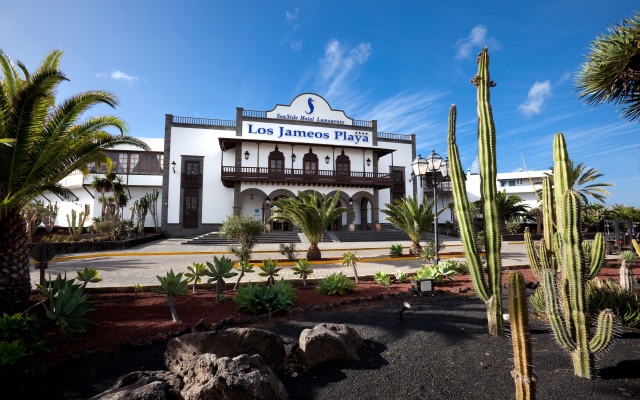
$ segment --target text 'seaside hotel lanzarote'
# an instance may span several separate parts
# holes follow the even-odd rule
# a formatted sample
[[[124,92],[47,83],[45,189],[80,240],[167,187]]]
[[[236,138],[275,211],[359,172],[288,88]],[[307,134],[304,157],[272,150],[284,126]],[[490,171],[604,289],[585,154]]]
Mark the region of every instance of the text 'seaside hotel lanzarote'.
[[[341,205],[354,212],[356,229],[368,229],[384,219],[380,212],[383,204],[405,196],[413,196],[417,189],[415,180],[411,181],[411,162],[416,156],[416,135],[400,135],[377,132],[377,121],[352,120],[341,110],[333,110],[325,99],[315,94],[306,93],[298,96],[288,105],[277,105],[272,111],[253,111],[237,108],[236,120],[224,120],[166,116],[162,200],[162,230],[170,236],[184,236],[215,231],[230,213],[237,212],[245,213],[265,222],[270,215],[269,203],[283,196],[296,197],[298,190],[332,195],[339,189]],[[347,212],[329,227],[334,230],[343,230],[347,224]],[[293,226],[272,221],[273,229],[293,230]]]

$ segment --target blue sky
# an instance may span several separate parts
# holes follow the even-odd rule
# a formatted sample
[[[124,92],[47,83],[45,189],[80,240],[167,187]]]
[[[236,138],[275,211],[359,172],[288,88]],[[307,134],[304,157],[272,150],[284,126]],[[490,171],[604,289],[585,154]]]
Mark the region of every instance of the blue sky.
[[[325,97],[334,109],[343,109],[351,119],[377,119],[380,131],[418,135],[418,152],[427,155],[433,149],[445,156],[448,110],[454,102],[458,108],[458,141],[465,167],[472,167],[477,154],[475,89],[469,81],[477,73],[476,56],[483,46],[489,47],[491,77],[498,84],[491,93],[498,144],[498,171],[507,173],[521,168],[546,169],[551,165],[552,136],[558,131],[566,134],[571,158],[606,173],[602,180],[615,183],[607,204],[620,203],[640,207],[640,140],[637,123],[626,123],[610,105],[592,109],[577,99],[573,80],[593,39],[624,18],[632,16],[635,2],[624,0],[589,0],[517,2],[504,0],[468,1],[277,1],[89,1],[3,0],[0,15],[0,49],[34,69],[48,51],[57,47],[65,51],[61,68],[71,80],[59,89],[60,98],[85,90],[102,89],[116,93],[122,104],[115,110],[96,108],[94,113],[112,113],[127,120],[133,137],[163,137],[165,114],[235,120],[235,107],[266,111],[278,104],[288,104],[298,93],[313,92]]]

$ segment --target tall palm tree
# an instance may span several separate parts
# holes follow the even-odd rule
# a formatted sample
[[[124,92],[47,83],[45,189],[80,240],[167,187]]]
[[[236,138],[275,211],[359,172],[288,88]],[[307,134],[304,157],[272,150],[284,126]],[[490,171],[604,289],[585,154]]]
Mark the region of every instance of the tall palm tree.
[[[619,105],[623,117],[633,121],[640,118],[640,14],[636,13],[629,19],[625,19],[619,24],[608,29],[608,34],[597,37],[592,43],[589,54],[586,56],[587,60],[582,66],[576,78],[576,84],[579,97],[584,99],[586,103],[595,106],[605,103],[612,103]]]
[[[324,194],[319,198],[316,192],[309,194],[298,190],[298,198],[283,198],[272,202],[273,209],[271,219],[275,219],[287,221],[296,225],[307,238],[310,244],[307,254],[307,260],[316,260],[321,259],[321,252],[318,246],[324,232],[329,224],[344,213],[348,209],[338,206],[340,192],[338,190],[332,198],[329,198]]]
[[[125,135],[126,123],[119,118],[112,116],[94,116],[78,121],[82,114],[97,104],[104,104],[114,107],[119,103],[115,95],[102,91],[91,91],[74,95],[57,105],[55,96],[58,85],[67,79],[58,68],[62,52],[55,50],[47,54],[40,66],[31,74],[21,62],[12,62],[8,55],[0,50],[0,67],[2,71],[0,78],[0,298],[0,312],[25,308],[30,292],[28,239],[24,220],[20,214],[20,210],[39,195],[47,191],[65,197],[71,193],[58,182],[77,169],[88,174],[87,163],[92,162],[111,162],[102,151],[120,144],[128,144],[148,150],[148,146],[142,141]],[[104,130],[115,127],[120,133],[113,136]]]
[[[396,199],[393,204],[387,203],[384,204],[385,210],[381,211],[386,214],[385,220],[389,221],[393,225],[402,230],[408,235],[412,243],[410,252],[418,255],[421,249],[420,241],[423,235],[428,232],[433,225],[435,218],[433,211],[433,201],[428,202],[425,196],[420,204],[416,196],[400,199]]]
[[[615,186],[611,183],[597,182],[598,179],[604,176],[604,174],[599,172],[596,168],[592,167],[587,168],[583,162],[579,163],[576,165],[573,160],[570,160],[570,166],[568,178],[569,180],[569,188],[577,192],[580,197],[583,206],[588,205],[588,196],[592,197],[604,204],[606,197],[611,194],[604,188]],[[551,172],[548,176],[553,176],[553,167],[551,167]]]

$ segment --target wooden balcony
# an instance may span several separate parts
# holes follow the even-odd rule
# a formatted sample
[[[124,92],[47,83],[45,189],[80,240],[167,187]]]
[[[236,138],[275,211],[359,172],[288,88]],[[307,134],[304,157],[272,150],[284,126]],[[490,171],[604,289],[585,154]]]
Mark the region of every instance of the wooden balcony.
[[[247,182],[261,184],[275,184],[298,185],[354,187],[386,189],[392,186],[392,178],[390,173],[356,172],[351,172],[347,173],[330,170],[320,170],[313,173],[308,173],[302,169],[296,169],[286,168],[275,171],[265,167],[246,167],[222,166],[221,180],[226,187],[233,187],[235,182]]]

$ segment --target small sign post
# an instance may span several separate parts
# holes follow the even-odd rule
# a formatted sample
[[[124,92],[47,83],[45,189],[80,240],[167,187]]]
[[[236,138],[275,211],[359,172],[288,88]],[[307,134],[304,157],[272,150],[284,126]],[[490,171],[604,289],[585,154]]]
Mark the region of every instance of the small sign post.
[[[45,285],[45,271],[48,267],[47,262],[54,258],[56,254],[55,247],[50,243],[42,242],[35,245],[32,249],[31,253],[31,257],[37,262],[35,268],[40,270],[40,285],[43,286]]]

